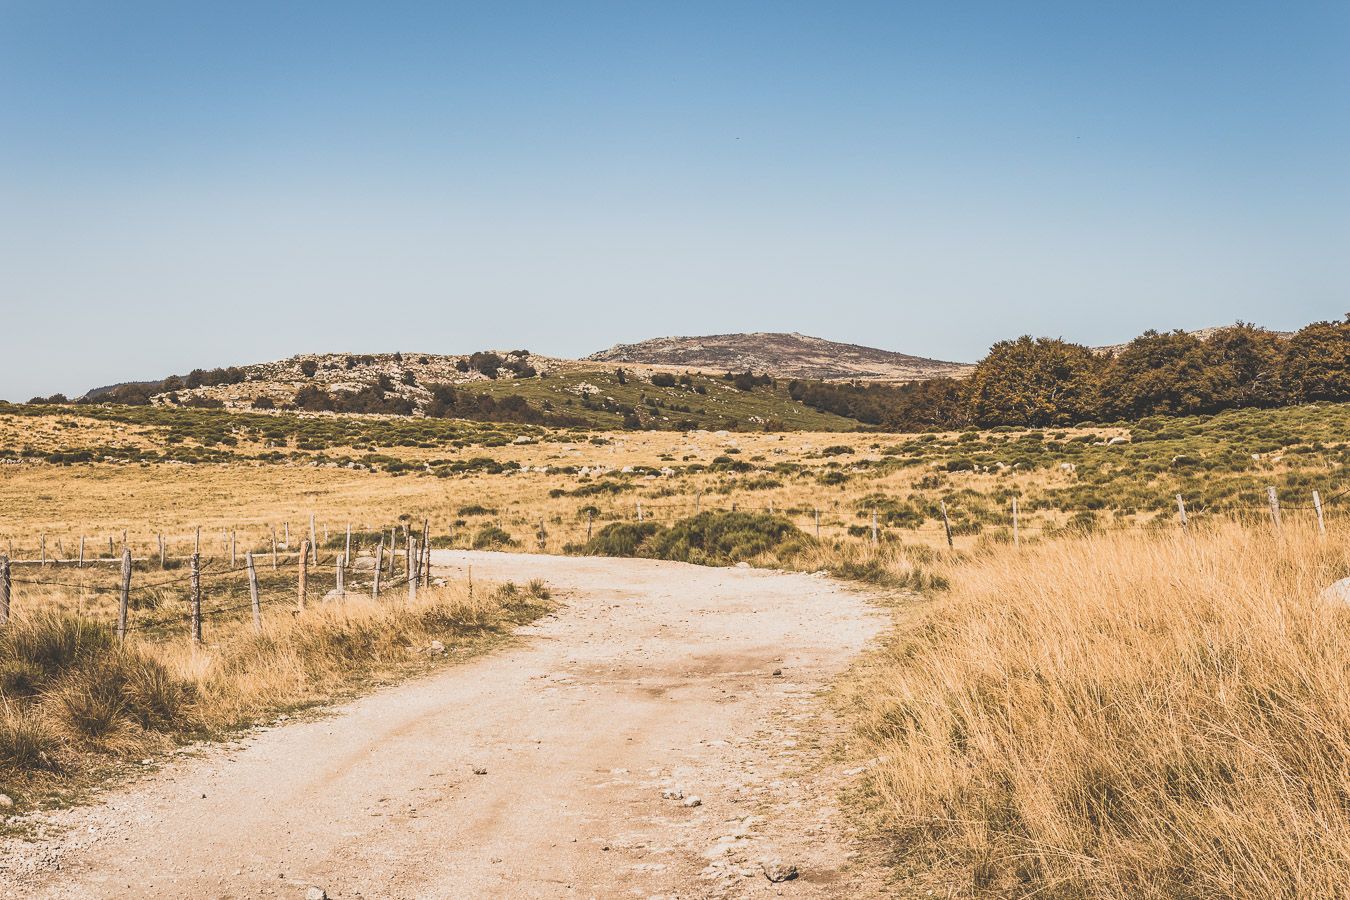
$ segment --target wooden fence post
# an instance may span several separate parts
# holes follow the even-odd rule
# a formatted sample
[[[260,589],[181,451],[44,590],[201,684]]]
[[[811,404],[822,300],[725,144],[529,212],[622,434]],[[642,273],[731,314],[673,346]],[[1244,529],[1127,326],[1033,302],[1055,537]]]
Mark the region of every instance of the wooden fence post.
[[[309,558],[309,548],[308,541],[302,541],[299,556],[298,579],[298,596],[297,609],[302,612],[305,608],[307,588],[307,573]]]
[[[379,594],[384,552],[384,540],[382,533],[377,548],[375,558],[375,564],[373,573],[372,596],[372,600],[378,600]]]
[[[345,591],[344,583],[345,557],[340,554],[335,554],[335,592],[340,597]]]
[[[233,569],[237,567],[237,531],[231,528],[230,537],[230,567]]]
[[[430,564],[431,556],[429,522],[429,518],[425,518],[423,523],[422,542],[419,569],[424,587],[430,588]],[[541,518],[541,532],[543,524]]]
[[[695,503],[695,513],[697,516],[700,512],[701,506],[701,501],[702,491],[698,491],[696,494]]]
[[[940,507],[943,519],[946,538],[949,548],[954,550],[953,535],[947,509],[945,504],[945,500],[940,500]]]
[[[1178,513],[1178,517],[1181,528],[1184,530],[1188,527],[1188,521],[1186,508],[1183,496],[1177,493],[1176,498]]]
[[[272,568],[274,572],[278,570],[277,535],[274,524],[271,528],[271,558]]]
[[[351,547],[351,526],[349,522],[346,527],[346,538],[344,556],[350,561]]]
[[[158,545],[160,566],[161,570],[165,570],[167,561],[166,556],[166,544],[162,532],[158,534]]]
[[[815,536],[818,540],[820,537],[820,512],[818,507],[815,507],[814,512]]]
[[[1269,485],[1267,492],[1272,521],[1277,530],[1282,526],[1280,505],[1277,492],[1275,487]]]
[[[6,624],[9,620],[11,600],[12,584],[10,556],[0,556],[0,625]]]
[[[587,510],[587,529],[586,536],[588,544],[591,541],[592,537],[593,522],[594,514],[592,510]]]
[[[1326,532],[1322,502],[1320,494],[1317,490],[1312,490],[1312,497],[1320,535],[1325,536]]]
[[[251,608],[255,633],[262,633],[262,620],[260,604],[258,579],[252,553],[248,550],[245,558],[250,590]]]
[[[871,527],[871,542],[875,547],[879,542],[878,524],[877,511],[875,506],[872,510]]]
[[[79,554],[77,567],[82,569],[85,561],[85,539],[84,535],[81,535],[79,543]]]
[[[284,537],[283,542],[289,551],[290,541],[289,522],[287,521],[283,523],[284,531]]]
[[[1020,546],[1020,533],[1019,500],[1015,495],[1012,499],[1012,518],[1014,547]]]
[[[416,600],[418,577],[414,567],[416,565],[413,553],[415,541],[410,533],[407,539],[408,554],[407,585],[407,604],[410,606],[414,604]],[[420,550],[418,555],[420,558]]]
[[[637,521],[640,523],[644,521],[644,517],[641,500],[636,502],[637,516]]]
[[[194,548],[193,553],[198,556],[200,555],[201,547],[201,527],[197,525],[194,540]]]
[[[47,563],[46,554],[46,535],[44,533],[40,535],[40,566],[45,567]]]
[[[116,551],[115,550],[115,544],[113,536],[109,535],[108,539],[109,551],[109,559],[115,558]]]
[[[317,569],[318,563],[318,546],[315,525],[315,516],[311,512],[309,525],[310,539],[309,543],[313,557],[312,561]]]
[[[194,646],[202,644],[202,611],[200,554],[194,553],[191,558],[191,576],[190,580],[191,590],[190,604],[191,620],[191,639]]]
[[[132,572],[132,561],[130,549],[124,547],[122,558],[121,582],[119,597],[117,625],[117,636],[119,644],[124,643],[126,635]]]

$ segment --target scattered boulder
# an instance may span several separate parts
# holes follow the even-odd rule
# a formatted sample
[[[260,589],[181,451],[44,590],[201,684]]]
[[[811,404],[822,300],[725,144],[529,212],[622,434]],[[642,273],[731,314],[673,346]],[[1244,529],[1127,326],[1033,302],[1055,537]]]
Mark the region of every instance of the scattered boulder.
[[[312,886],[307,889],[305,896],[305,900],[329,900],[327,893],[323,888],[316,886]]]
[[[483,766],[474,766],[472,770],[474,775],[487,775],[487,768]]]
[[[780,883],[796,879],[800,873],[795,865],[788,864],[779,859],[763,861],[761,867],[766,877],[771,883]]]
[[[428,646],[428,652],[435,654],[443,654],[445,651],[444,643],[438,640],[432,640]]]
[[[6,794],[0,793],[0,809],[6,809],[11,808],[15,805],[13,799]]]
[[[668,788],[662,791],[662,798],[668,800],[682,800],[684,797],[683,791],[678,788]]]
[[[702,805],[701,798],[695,796],[691,796],[684,799],[683,806],[687,808],[694,808]]]
[[[1323,600],[1329,603],[1337,603],[1350,606],[1350,578],[1344,578],[1328,586],[1322,593]]]

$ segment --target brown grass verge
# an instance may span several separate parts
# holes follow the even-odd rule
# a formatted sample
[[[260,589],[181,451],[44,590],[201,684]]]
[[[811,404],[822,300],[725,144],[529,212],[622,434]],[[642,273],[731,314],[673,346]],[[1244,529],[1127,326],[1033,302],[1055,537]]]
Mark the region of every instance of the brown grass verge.
[[[869,755],[876,757],[859,800],[905,876],[958,897],[1345,897],[1350,871],[1350,609],[1322,600],[1321,590],[1350,573],[1350,533],[1286,527],[1283,533],[1225,525],[1188,534],[1116,533],[994,549],[954,571],[951,594],[896,632],[866,664],[848,693]]]

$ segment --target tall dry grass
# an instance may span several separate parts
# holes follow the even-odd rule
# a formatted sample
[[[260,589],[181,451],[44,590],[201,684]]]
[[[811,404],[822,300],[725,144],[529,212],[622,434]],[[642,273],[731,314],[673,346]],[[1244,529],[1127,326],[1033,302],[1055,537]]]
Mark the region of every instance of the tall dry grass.
[[[119,647],[109,626],[57,604],[30,607],[0,630],[0,788],[22,795],[39,794],[78,781],[101,763],[163,749],[189,738],[210,737],[283,710],[330,700],[377,678],[405,674],[445,654],[481,649],[500,639],[512,625],[532,620],[549,607],[547,590],[537,582],[526,587],[481,585],[472,593],[464,583],[450,583],[421,590],[412,606],[400,598],[376,602],[362,595],[312,606],[303,613],[273,612],[259,634],[244,619],[218,625],[207,644],[193,648],[180,634],[172,639],[132,639]]]
[[[1020,897],[1304,898],[1350,896],[1350,609],[1319,598],[1326,585],[1350,574],[1350,533],[1340,528],[1323,540],[1313,529],[1270,530],[1223,526],[1190,534],[1126,532],[993,550],[953,571],[950,597],[892,637],[854,690],[866,743],[879,760],[868,776],[864,798],[902,868],[965,895]]]

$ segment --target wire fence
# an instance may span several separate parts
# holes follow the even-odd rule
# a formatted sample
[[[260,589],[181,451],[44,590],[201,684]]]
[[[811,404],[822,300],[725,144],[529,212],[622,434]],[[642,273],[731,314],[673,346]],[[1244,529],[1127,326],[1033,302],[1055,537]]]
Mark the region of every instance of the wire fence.
[[[1182,529],[1222,518],[1251,524],[1262,519],[1282,528],[1285,515],[1312,515],[1320,530],[1350,502],[1350,486],[1337,486],[1325,496],[1309,489],[1306,502],[1268,486],[1264,503],[1189,503],[1181,494],[1149,504],[1056,505],[1043,497],[1027,500],[1015,494],[992,502],[984,497],[968,506],[952,495],[915,504],[860,500],[823,506],[707,502],[702,494],[676,501],[637,499],[623,504],[610,500],[578,506],[571,518],[517,515],[480,521],[477,535],[464,519],[433,536],[428,519],[372,528],[347,526],[335,534],[311,518],[298,547],[293,549],[290,525],[253,527],[241,544],[238,528],[222,530],[219,543],[204,542],[201,529],[174,535],[159,533],[138,542],[122,531],[120,554],[113,535],[108,557],[89,555],[86,537],[71,542],[75,553],[67,553],[64,540],[40,536],[32,559],[0,554],[0,626],[8,621],[15,604],[50,593],[74,593],[77,612],[111,621],[120,636],[133,632],[166,634],[184,627],[195,642],[201,640],[203,622],[251,614],[258,629],[265,610],[288,605],[301,612],[308,604],[363,594],[389,599],[431,584],[431,548],[491,549],[523,544],[501,529],[503,523],[531,528],[538,550],[583,553],[604,526],[618,522],[669,524],[706,512],[768,513],[823,541],[860,541],[872,546],[922,536],[949,547],[991,532],[1016,544],[1073,530],[1114,531],[1173,526]],[[120,576],[109,584],[107,564],[121,564]],[[113,606],[90,603],[115,598]]]

